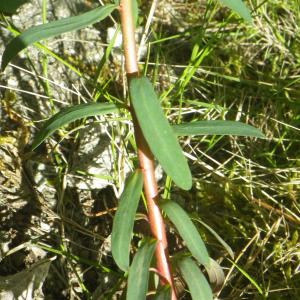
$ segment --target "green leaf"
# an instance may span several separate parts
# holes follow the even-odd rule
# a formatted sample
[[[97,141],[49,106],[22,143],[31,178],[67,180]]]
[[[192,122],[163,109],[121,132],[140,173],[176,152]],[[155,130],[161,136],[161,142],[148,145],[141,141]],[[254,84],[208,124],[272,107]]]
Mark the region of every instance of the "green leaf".
[[[41,143],[55,131],[61,127],[73,121],[83,118],[91,116],[101,115],[118,111],[117,105],[112,104],[104,103],[87,103],[81,104],[63,109],[59,112],[46,121],[44,125],[35,137],[31,147],[31,151],[38,147]]]
[[[126,300],[141,300],[146,299],[146,295],[148,287],[149,275],[149,270],[154,251],[157,242],[153,241],[144,244],[138,251],[135,256],[129,270],[128,283],[127,293]]]
[[[187,257],[188,258],[185,258],[179,262],[179,268],[182,274],[184,279],[188,286],[193,300],[213,300],[213,297],[211,289],[205,277],[202,273],[197,265],[191,258]]]
[[[226,6],[238,14],[247,22],[251,23],[252,21],[251,15],[249,10],[245,4],[240,0],[219,0],[222,4]]]
[[[228,259],[241,273],[242,274],[247,278],[250,282],[257,290],[261,295],[264,295],[264,293],[260,286],[259,285],[255,280],[255,279],[250,276],[247,272],[240,267],[233,261],[229,259]]]
[[[254,127],[247,124],[235,121],[217,120],[213,120],[209,121],[199,121],[187,123],[184,123],[172,126],[176,134],[180,136],[203,135],[229,135],[244,136],[248,136],[260,138],[265,138],[261,131]]]
[[[186,212],[174,201],[165,201],[160,204],[161,207],[175,226],[180,235],[185,242],[192,255],[196,258],[198,262],[204,265],[208,265],[209,261],[209,256],[206,248],[204,244],[198,231]]]
[[[119,205],[113,222],[113,226],[111,239],[112,247],[112,254],[119,268],[126,272],[128,271],[129,265],[130,244],[133,230],[135,216],[143,186],[143,176],[141,171],[137,170],[127,179],[124,190],[121,196]]]
[[[134,26],[136,27],[138,24],[138,5],[137,0],[131,0],[131,6],[133,18]]]
[[[111,12],[118,6],[113,4],[109,4],[92,10],[81,15],[67,18],[36,26],[29,29],[19,35],[10,42],[6,47],[3,54],[2,59],[2,63],[1,67],[3,71],[10,61],[22,50],[34,43],[42,40],[62,34],[68,32],[80,29],[97,22],[102,20],[111,14]]]
[[[29,1],[27,0],[1,0],[0,3],[0,12],[2,12],[8,14],[14,14],[19,7]]]
[[[232,259],[234,259],[234,255],[233,251],[229,245],[225,242],[217,232],[208,225],[199,219],[193,219],[195,220],[201,224],[209,230],[215,237],[228,253]]]
[[[221,267],[216,261],[211,258],[210,259],[209,263],[205,268],[209,277],[209,279],[210,283],[214,286],[214,290],[220,290],[224,283],[225,279],[224,273]]]
[[[153,154],[157,159],[165,171],[181,189],[188,190],[192,187],[192,179],[189,167],[174,133],[160,106],[159,101],[149,80],[144,77],[131,79],[129,84],[131,100],[137,119],[145,138]]]
[[[171,290],[169,285],[164,285],[166,286],[163,286],[161,290],[157,291],[153,299],[154,300],[170,300],[171,298]]]

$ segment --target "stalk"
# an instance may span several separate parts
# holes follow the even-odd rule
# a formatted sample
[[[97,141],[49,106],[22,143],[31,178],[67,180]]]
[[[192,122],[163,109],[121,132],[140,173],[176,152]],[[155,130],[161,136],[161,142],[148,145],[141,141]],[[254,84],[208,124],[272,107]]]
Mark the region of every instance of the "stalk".
[[[173,280],[168,258],[168,246],[166,236],[165,225],[159,208],[157,204],[158,198],[158,193],[157,184],[154,171],[154,161],[153,156],[139,126],[133,110],[131,112],[134,126],[135,135],[138,151],[139,168],[143,171],[144,191],[147,203],[149,223],[152,235],[157,241],[157,246],[155,252],[157,269],[160,276],[160,284],[163,285],[169,284],[172,292],[171,300],[175,300],[177,299],[174,287]],[[119,9],[121,21],[121,25],[123,40],[123,44],[125,60],[125,68],[128,80],[134,77],[138,77],[139,73],[135,40],[135,35],[134,28],[131,5],[131,0],[121,0]]]

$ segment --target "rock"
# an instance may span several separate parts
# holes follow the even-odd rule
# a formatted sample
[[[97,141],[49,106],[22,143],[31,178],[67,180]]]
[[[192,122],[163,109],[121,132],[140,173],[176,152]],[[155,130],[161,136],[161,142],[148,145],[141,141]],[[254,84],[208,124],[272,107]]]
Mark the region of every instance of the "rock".
[[[55,258],[41,260],[36,263],[31,267],[13,275],[2,277],[4,276],[0,276],[0,299],[3,300],[43,300],[44,298],[42,287],[49,270],[50,264]]]

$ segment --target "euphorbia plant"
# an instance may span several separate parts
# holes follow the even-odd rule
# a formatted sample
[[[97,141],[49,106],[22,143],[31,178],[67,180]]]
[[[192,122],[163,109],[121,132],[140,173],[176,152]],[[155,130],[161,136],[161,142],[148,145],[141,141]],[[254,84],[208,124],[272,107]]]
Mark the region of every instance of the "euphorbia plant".
[[[137,168],[127,179],[114,220],[112,232],[112,253],[116,263],[128,276],[127,299],[145,299],[148,289],[149,270],[155,252],[155,272],[159,278],[160,286],[165,286],[163,290],[157,289],[157,298],[168,299],[177,299],[168,251],[168,246],[164,219],[162,215],[162,210],[173,224],[184,241],[189,251],[187,255],[182,255],[173,265],[180,271],[190,290],[193,299],[208,300],[213,298],[211,289],[198,265],[204,266],[210,273],[212,268],[216,268],[209,256],[206,248],[196,228],[183,208],[178,204],[170,200],[160,200],[154,172],[154,160],[157,160],[165,172],[180,189],[189,190],[192,186],[192,176],[186,159],[177,140],[177,136],[218,134],[219,135],[237,135],[263,137],[260,131],[246,124],[229,121],[203,121],[171,125],[165,116],[154,88],[148,78],[140,75],[137,58],[134,25],[137,2],[132,0],[121,0],[120,2],[99,7],[81,15],[56,21],[31,28],[14,38],[7,46],[2,58],[2,68],[4,69],[12,58],[21,50],[32,44],[68,31],[79,29],[108,17],[114,10],[119,9],[123,41],[123,46],[130,104],[129,106],[125,105],[106,103],[87,103],[63,109],[47,121],[34,139],[32,146],[32,150],[39,146],[44,140],[60,127],[80,118],[111,113],[117,113],[119,109],[128,109],[131,114],[137,148],[138,164]],[[131,240],[135,217],[142,191],[145,196],[149,223],[153,240],[144,240],[130,264]],[[237,12],[247,21],[251,20],[249,11],[241,1],[220,1]],[[14,8],[10,7],[11,12]]]

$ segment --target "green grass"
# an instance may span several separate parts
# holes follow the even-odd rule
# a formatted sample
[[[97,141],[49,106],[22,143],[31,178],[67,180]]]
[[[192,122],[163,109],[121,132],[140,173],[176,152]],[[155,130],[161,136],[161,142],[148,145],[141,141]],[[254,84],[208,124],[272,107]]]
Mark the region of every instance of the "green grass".
[[[268,139],[241,138],[210,136],[180,139],[193,173],[193,189],[189,192],[178,191],[173,184],[169,189],[169,179],[161,181],[165,197],[178,200],[193,217],[209,225],[235,252],[234,263],[223,257],[230,257],[211,232],[201,225],[197,224],[213,258],[219,261],[224,270],[226,278],[224,285],[217,293],[219,299],[300,299],[300,242],[298,236],[300,220],[300,157],[300,108],[299,104],[300,88],[300,15],[299,2],[295,0],[246,1],[253,12],[253,26],[243,23],[238,16],[219,6],[216,1],[185,1],[184,5],[179,1],[162,1],[151,24],[147,41],[148,51],[140,66],[154,82],[164,109],[172,123],[195,120],[225,119],[242,121],[261,129]],[[113,127],[108,128],[114,164],[111,173],[111,188],[86,192],[76,190],[66,184],[81,137],[79,132],[88,125],[89,119],[70,125],[55,135],[30,158],[56,167],[56,174],[48,176],[47,181],[58,199],[56,207],[49,206],[47,195],[38,193],[43,209],[38,217],[51,221],[51,232],[39,234],[33,242],[59,258],[51,264],[49,280],[46,284],[45,295],[56,298],[72,296],[87,300],[97,287],[109,298],[120,289],[123,279],[105,248],[111,229],[113,212],[109,210],[117,205],[116,199],[125,184],[124,164],[136,165],[132,127],[128,114],[123,112],[119,119],[113,117]],[[62,107],[89,101],[124,101],[124,78],[121,65],[109,58],[92,64],[85,62],[84,50],[79,51],[78,58],[71,60],[58,50],[57,43],[37,45],[41,54],[39,62],[29,53],[25,59],[13,61],[25,71],[13,67],[1,76],[3,96],[2,111],[3,118],[1,135],[25,134],[34,121],[34,131],[41,126],[40,121]],[[4,96],[4,89],[10,90],[9,77],[11,73],[24,75],[28,71],[31,80],[37,81],[31,89],[19,78],[15,102]],[[52,76],[50,65],[54,61],[66,74],[63,88]],[[140,25],[145,26],[151,2],[141,1]],[[1,17],[1,32],[15,32]],[[143,221],[139,221],[136,231],[139,236],[145,233]],[[98,27],[103,32],[114,22],[108,21]],[[37,94],[41,94],[51,100],[51,105],[46,104]],[[107,211],[101,217],[90,217],[99,211]],[[25,153],[24,145],[19,145],[20,156]],[[38,231],[38,225],[30,224],[32,232]],[[179,245],[171,243],[170,253]],[[182,292],[182,299],[189,299],[189,295]],[[57,288],[53,292],[52,283],[57,281]],[[59,94],[68,96],[61,101]],[[31,240],[24,235],[22,242]],[[26,96],[29,91],[35,95]],[[99,118],[102,123],[107,121]]]

